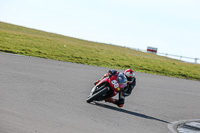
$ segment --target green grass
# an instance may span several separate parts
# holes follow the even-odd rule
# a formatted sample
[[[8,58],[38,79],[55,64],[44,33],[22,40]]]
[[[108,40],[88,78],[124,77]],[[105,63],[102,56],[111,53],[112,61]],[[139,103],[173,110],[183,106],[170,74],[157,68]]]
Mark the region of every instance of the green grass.
[[[0,22],[0,51],[5,52],[25,55],[51,59],[56,60],[85,64],[106,67],[116,69],[124,69],[131,68],[135,70],[135,71],[168,76],[190,79],[198,80],[200,81],[200,64],[192,64],[186,63],[173,59],[165,57],[159,56],[155,54],[146,53],[123,47],[116,46],[107,44],[88,41],[70,37],[60,35],[37,30]]]

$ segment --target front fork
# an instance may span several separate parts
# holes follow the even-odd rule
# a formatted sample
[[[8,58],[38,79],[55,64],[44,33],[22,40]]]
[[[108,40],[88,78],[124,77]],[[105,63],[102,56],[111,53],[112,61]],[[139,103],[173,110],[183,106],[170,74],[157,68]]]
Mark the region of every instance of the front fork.
[[[94,86],[91,91],[89,96],[90,98],[93,94],[94,96],[95,91],[97,91],[97,92],[103,89],[105,86],[106,86],[106,88],[109,92],[110,88],[111,87],[109,87],[105,85],[103,85],[99,87],[100,89],[96,88],[99,86]],[[101,100],[105,99],[107,96],[105,95],[101,97],[104,98],[99,100]],[[101,89],[101,88],[102,88],[102,89]]]
[[[106,86],[106,84],[102,84],[104,85],[98,86],[97,85],[93,87],[91,91],[89,96],[92,96],[93,95],[95,91],[99,91],[99,88]],[[108,91],[110,89],[108,86]]]
[[[97,86],[94,86],[91,91],[89,96],[92,96]]]

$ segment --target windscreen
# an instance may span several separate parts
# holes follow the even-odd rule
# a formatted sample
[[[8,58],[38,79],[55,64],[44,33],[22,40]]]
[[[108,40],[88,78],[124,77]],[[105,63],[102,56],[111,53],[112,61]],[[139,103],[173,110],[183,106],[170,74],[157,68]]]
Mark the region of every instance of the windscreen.
[[[123,84],[127,83],[127,78],[123,75],[125,74],[121,73],[118,75],[118,80],[119,84]]]

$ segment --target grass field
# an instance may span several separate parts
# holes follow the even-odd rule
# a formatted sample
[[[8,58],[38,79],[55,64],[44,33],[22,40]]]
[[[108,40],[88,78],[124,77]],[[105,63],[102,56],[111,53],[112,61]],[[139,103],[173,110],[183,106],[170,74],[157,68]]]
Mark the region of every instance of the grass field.
[[[93,42],[70,37],[60,35],[37,30],[0,22],[0,51],[3,52],[26,55],[63,61],[92,65],[112,68],[115,69],[124,69],[131,68],[135,70],[135,71],[148,73],[169,76],[190,79],[196,80],[200,80],[200,64],[192,64],[186,63],[173,59],[165,57],[159,56],[155,54],[146,53],[123,47],[101,43]]]

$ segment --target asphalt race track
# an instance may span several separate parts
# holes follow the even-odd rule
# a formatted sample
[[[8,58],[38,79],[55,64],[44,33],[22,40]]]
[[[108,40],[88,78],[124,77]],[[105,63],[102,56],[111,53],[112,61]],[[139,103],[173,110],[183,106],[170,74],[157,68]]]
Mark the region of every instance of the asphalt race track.
[[[131,96],[126,98],[126,102],[123,108],[119,108],[115,105],[103,102],[100,102],[96,104],[90,104],[86,103],[86,99],[93,85],[93,81],[101,78],[108,69],[99,67],[51,60],[17,55],[2,53],[0,53],[0,133],[92,133],[150,133],[170,133],[168,126],[171,122],[192,119],[200,119],[200,81],[195,81],[154,75],[141,73],[136,73],[137,80],[137,84]]]

